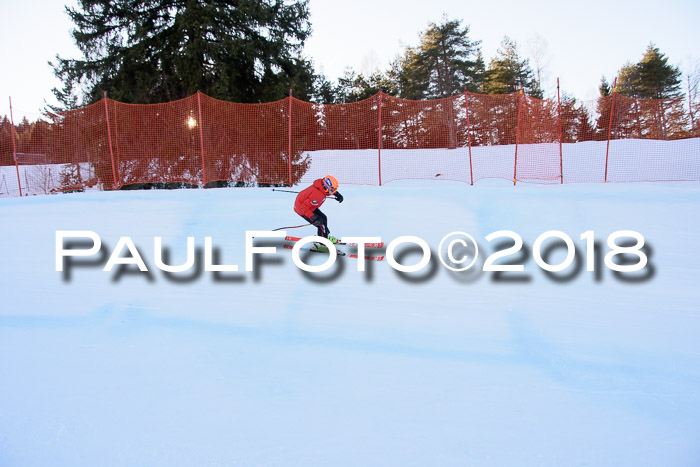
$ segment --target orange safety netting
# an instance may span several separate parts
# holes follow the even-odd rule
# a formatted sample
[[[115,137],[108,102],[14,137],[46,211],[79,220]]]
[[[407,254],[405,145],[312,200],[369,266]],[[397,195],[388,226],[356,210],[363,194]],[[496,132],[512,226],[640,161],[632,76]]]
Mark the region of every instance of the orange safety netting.
[[[243,184],[287,185],[310,181],[331,172],[345,184],[379,185],[401,179],[441,179],[471,183],[487,178],[540,183],[700,180],[700,129],[690,118],[682,99],[633,99],[615,93],[589,102],[539,100],[522,93],[486,95],[465,92],[454,97],[424,101],[403,100],[381,93],[359,102],[344,104],[314,104],[291,97],[264,104],[244,104],[221,101],[199,93],[177,101],[159,104],[125,104],[106,98],[92,105],[13,126],[5,117],[0,126],[0,196],[80,190],[91,187],[110,190],[136,184],[180,184],[190,186],[210,186],[217,181]]]

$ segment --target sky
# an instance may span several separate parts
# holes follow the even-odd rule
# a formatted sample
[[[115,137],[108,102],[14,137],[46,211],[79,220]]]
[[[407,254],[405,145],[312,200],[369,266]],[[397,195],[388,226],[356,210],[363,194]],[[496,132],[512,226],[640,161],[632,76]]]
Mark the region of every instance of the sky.
[[[574,2],[547,0],[534,0],[525,3],[511,0],[472,2],[461,0],[356,0],[352,1],[310,0],[312,35],[305,45],[304,53],[330,80],[336,80],[348,66],[359,72],[383,71],[405,47],[418,45],[420,33],[432,22],[440,22],[445,14],[449,19],[459,19],[470,28],[470,40],[479,41],[486,62],[495,57],[505,35],[517,41],[522,57],[532,58],[532,43],[544,44],[544,63],[543,86],[546,97],[556,97],[556,79],[560,78],[561,90],[583,100],[595,99],[600,81],[604,75],[610,82],[625,63],[638,61],[652,41],[669,59],[670,63],[686,71],[700,62],[699,37],[696,24],[700,17],[700,2],[689,0],[649,1],[604,1]],[[64,10],[65,1],[57,0],[26,0],[22,2],[0,0],[0,9],[7,20],[0,30],[0,61],[3,71],[0,75],[0,114],[9,114],[9,100],[11,96],[16,118],[37,117],[46,103],[56,104],[51,89],[60,85],[47,62],[58,56],[78,59],[80,55],[69,34],[73,26]]]

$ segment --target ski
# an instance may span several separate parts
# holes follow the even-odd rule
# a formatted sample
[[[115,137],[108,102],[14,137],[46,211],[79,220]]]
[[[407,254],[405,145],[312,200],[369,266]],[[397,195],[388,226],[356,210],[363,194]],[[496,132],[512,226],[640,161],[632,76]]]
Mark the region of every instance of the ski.
[[[382,248],[384,245],[383,241],[378,243],[367,243],[366,242],[365,247],[370,248]],[[301,240],[301,237],[287,236],[285,238],[286,241],[298,242],[297,241]],[[359,245],[356,243],[348,243],[338,242],[337,245],[342,245],[356,247]]]
[[[337,249],[336,248],[336,252],[338,256],[344,256],[352,258],[359,258],[359,255],[355,254],[349,254]],[[317,253],[330,253],[327,251],[321,251],[313,247],[302,247],[301,250],[306,251]],[[380,261],[384,260],[384,256],[364,256],[365,260]],[[295,247],[292,245],[283,245],[287,249],[292,249]]]

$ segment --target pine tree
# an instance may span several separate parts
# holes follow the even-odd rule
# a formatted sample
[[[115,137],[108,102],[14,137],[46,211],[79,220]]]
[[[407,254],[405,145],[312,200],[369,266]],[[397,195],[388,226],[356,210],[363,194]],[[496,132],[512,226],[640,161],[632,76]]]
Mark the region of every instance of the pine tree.
[[[618,74],[618,92],[629,97],[648,99],[663,99],[680,97],[682,93],[681,88],[681,72],[678,67],[673,66],[668,63],[668,58],[652,43],[648,47],[641,60],[634,64],[628,63],[621,68]]]
[[[681,82],[681,73],[678,67],[670,65],[666,56],[652,43],[648,47],[641,60],[634,64],[628,63],[619,70],[617,90],[622,96],[619,100],[621,119],[616,125],[618,137],[664,139],[687,136],[689,124],[682,99]]]
[[[518,50],[518,43],[505,36],[501,44],[501,48],[498,49],[496,58],[492,59],[486,71],[482,90],[488,94],[507,94],[517,92],[523,87],[525,93],[536,98],[542,98],[543,93],[539,87],[535,78],[528,59],[522,59]]]
[[[314,78],[310,62],[299,57],[304,43],[310,34],[308,0],[289,2],[278,0],[267,1],[243,0],[234,3],[223,0],[203,2],[190,0],[79,0],[78,6],[65,8],[75,26],[72,35],[83,56],[80,60],[55,57],[54,73],[63,83],[63,89],[53,89],[63,109],[96,102],[106,92],[116,100],[132,103],[149,103],[171,101],[191,95],[199,90],[214,98],[240,102],[265,102],[285,97],[290,87],[295,88],[295,96],[306,99],[312,91]]]
[[[312,102],[328,104],[331,104],[335,102],[335,88],[332,82],[322,73],[317,75],[314,82],[313,91],[311,98]]]
[[[595,129],[594,140],[601,141],[607,139],[610,122],[612,105],[612,95],[613,89],[612,87],[605,77],[602,77],[599,87],[599,92],[600,96],[597,100],[596,105],[596,112],[597,116],[596,120]]]
[[[396,92],[395,83],[385,74],[380,72],[376,72],[366,78],[363,74],[357,74],[351,68],[347,68],[344,72],[343,76],[339,78],[337,87],[335,89],[335,103],[350,103],[366,99],[376,94],[381,91],[394,96]]]
[[[480,41],[471,41],[468,36],[469,26],[462,27],[461,20],[450,20],[446,16],[440,24],[430,23],[427,29],[420,35],[420,44],[416,47],[407,47],[402,55],[392,65],[389,77],[394,83],[399,97],[417,100],[449,97],[463,92],[465,88],[471,91],[478,90],[484,71],[484,64],[480,49]]]
[[[10,121],[7,116],[3,116],[2,120],[0,123],[0,166],[13,165],[14,163],[12,148],[12,129]]]
[[[595,129],[591,123],[591,117],[584,104],[579,102],[574,97],[564,93],[561,98],[562,137],[562,142],[567,143],[572,143],[592,140],[595,133]]]
[[[538,87],[528,60],[521,58],[515,41],[505,37],[502,42],[496,57],[491,60],[484,76],[481,92],[493,96],[487,96],[482,110],[483,114],[472,120],[476,122],[481,118],[485,123],[484,129],[486,133],[483,139],[490,144],[515,144],[517,136],[518,117],[523,122],[531,122],[535,115],[527,115],[538,106],[526,105],[520,106],[521,102],[528,104],[533,102],[528,100],[522,101],[520,95],[513,94],[520,91],[521,85],[526,94],[535,98],[542,98],[542,93]],[[528,132],[523,129],[522,134]]]

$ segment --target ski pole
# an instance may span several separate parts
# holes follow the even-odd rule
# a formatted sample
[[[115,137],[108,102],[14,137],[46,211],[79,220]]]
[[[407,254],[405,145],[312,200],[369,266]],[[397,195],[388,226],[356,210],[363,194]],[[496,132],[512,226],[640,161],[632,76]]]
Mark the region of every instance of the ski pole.
[[[299,228],[308,226],[313,225],[310,223],[305,224],[296,226],[281,227],[279,228],[273,229],[270,231],[287,230],[285,229]]]
[[[286,190],[278,189],[274,189],[273,187],[272,191],[284,192],[293,193],[301,193],[298,191]]]

